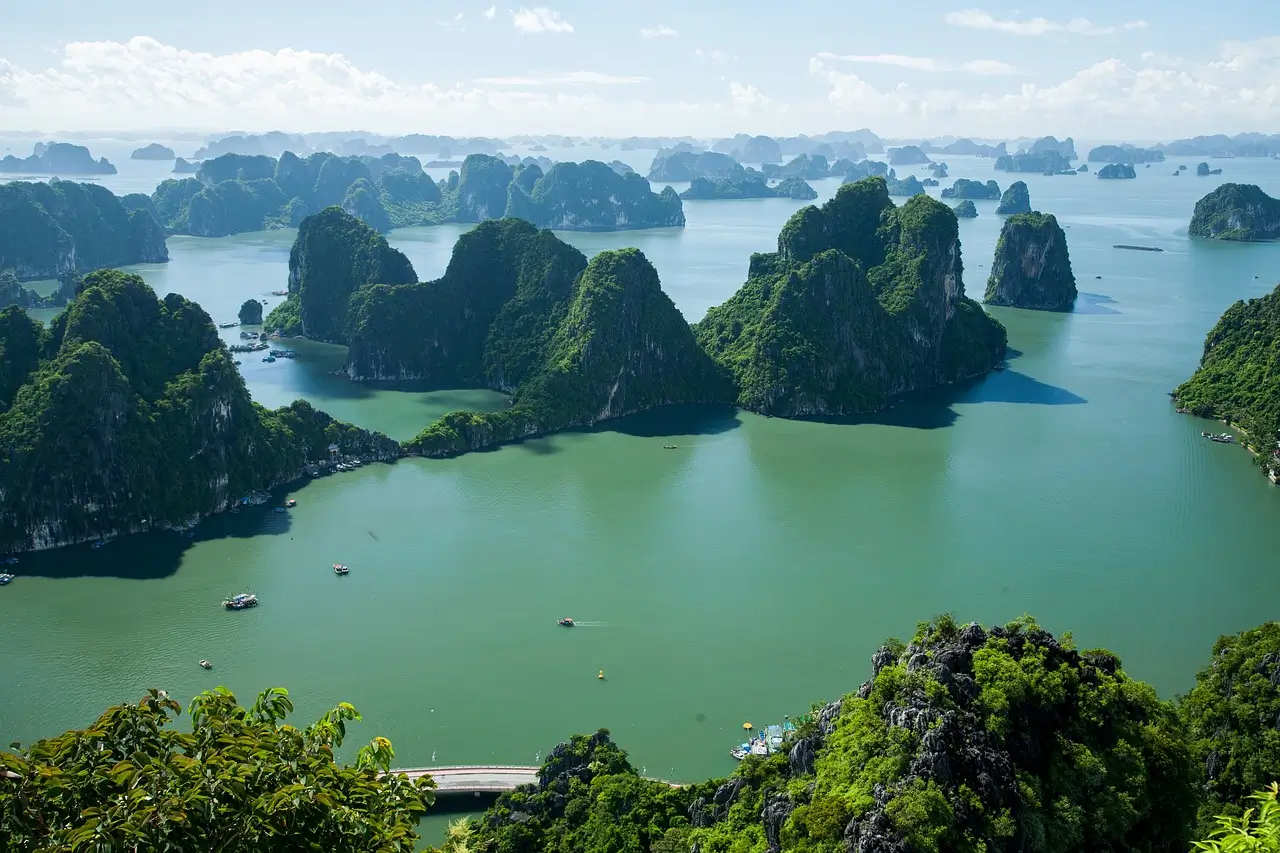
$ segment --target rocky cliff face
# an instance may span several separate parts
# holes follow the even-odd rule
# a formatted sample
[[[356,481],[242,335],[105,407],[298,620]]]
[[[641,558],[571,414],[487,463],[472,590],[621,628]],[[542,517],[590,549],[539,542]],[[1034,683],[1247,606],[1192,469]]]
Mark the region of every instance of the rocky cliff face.
[[[95,161],[86,147],[67,143],[36,143],[31,156],[22,159],[9,155],[0,160],[0,173],[70,176],[87,175],[114,175],[118,170],[103,157]]]
[[[985,296],[987,304],[1055,311],[1069,311],[1077,297],[1076,283],[1071,267],[1065,235],[1054,216],[1035,212],[1013,215],[1005,221],[997,245]]]
[[[357,288],[370,283],[404,284],[416,281],[416,275],[406,256],[389,246],[383,237],[359,219],[336,208],[328,208],[303,220],[290,253],[289,266],[289,295],[296,300],[306,336],[316,340],[342,342],[346,340],[348,301]]]
[[[329,442],[372,456],[394,458],[399,447],[389,439],[339,424],[302,403],[268,414],[255,406],[208,316],[195,304],[173,294],[159,301],[139,277],[105,270],[87,276],[81,292],[49,329],[49,359],[27,364],[29,373],[5,381],[16,389],[0,425],[0,551],[32,550],[183,524],[228,507],[238,496],[297,478],[307,460],[325,458]],[[6,351],[19,336],[4,331]]]
[[[458,187],[457,218],[458,222],[479,222],[504,216],[507,203],[507,189],[513,177],[511,167],[499,158],[482,155],[470,155],[465,160],[461,168]]]
[[[159,263],[169,260],[163,231],[150,213],[144,210],[128,210],[114,194],[100,186],[55,180],[47,183],[16,182],[0,185],[0,271],[10,270],[21,280],[45,279],[112,266],[140,263]]]
[[[1001,192],[997,183],[993,180],[988,180],[985,184],[981,182],[960,178],[954,182],[953,187],[942,189],[941,198],[993,200],[1001,199]]]
[[[1189,229],[1190,235],[1224,240],[1247,241],[1280,239],[1280,200],[1269,196],[1256,185],[1225,183],[1199,200],[1195,206]]]
[[[753,256],[748,282],[725,304],[712,309],[694,329],[699,342],[738,379],[740,406],[780,416],[843,415],[882,409],[896,395],[982,374],[1004,356],[1005,329],[964,296],[957,222],[953,211],[935,200],[919,195],[897,209],[889,199],[884,180],[873,178],[842,186],[835,198],[820,208],[808,207],[794,215],[779,235],[777,254]]]
[[[1100,168],[1096,173],[1096,177],[1100,179],[1132,179],[1136,178],[1136,172],[1134,168],[1131,164],[1121,164],[1111,163]]]
[[[1000,198],[1000,203],[997,209],[997,214],[1004,215],[1009,215],[1032,212],[1028,188],[1024,181],[1016,181],[1008,187]]]
[[[713,152],[698,152],[663,149],[656,154],[648,174],[648,180],[658,182],[682,182],[702,178],[717,180],[729,178],[744,171],[744,167],[728,154]]]

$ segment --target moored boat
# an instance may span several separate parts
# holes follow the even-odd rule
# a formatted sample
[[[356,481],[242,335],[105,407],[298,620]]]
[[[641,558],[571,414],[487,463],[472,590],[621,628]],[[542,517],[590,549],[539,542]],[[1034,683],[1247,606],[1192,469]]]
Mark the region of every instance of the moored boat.
[[[207,660],[202,660],[198,661],[200,666],[205,669],[212,669],[212,664]]]
[[[0,574],[0,585],[7,585],[15,579],[15,575],[8,573]]]
[[[335,563],[333,567],[335,574],[340,575],[345,575],[349,573],[349,567],[344,564]]]
[[[257,606],[258,602],[256,595],[245,593],[240,593],[222,602],[225,608],[232,610],[239,610]]]
[[[291,508],[296,507],[297,503],[296,499],[288,499],[285,503],[285,508]]]

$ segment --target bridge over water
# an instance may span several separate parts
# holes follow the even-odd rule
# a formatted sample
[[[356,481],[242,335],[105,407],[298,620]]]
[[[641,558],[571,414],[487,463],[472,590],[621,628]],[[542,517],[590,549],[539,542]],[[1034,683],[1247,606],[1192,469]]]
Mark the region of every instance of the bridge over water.
[[[491,765],[451,765],[432,767],[394,769],[393,773],[405,774],[413,780],[428,774],[436,782],[436,794],[472,794],[508,792],[521,785],[537,783],[539,767],[533,766]],[[665,782],[673,787],[679,787],[677,783]]]

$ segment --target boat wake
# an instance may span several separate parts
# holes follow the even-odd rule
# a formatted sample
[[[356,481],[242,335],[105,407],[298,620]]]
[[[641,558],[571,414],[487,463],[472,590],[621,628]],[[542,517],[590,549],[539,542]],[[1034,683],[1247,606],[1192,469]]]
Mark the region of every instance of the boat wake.
[[[609,623],[602,621],[584,621],[574,620],[574,627],[610,627]]]

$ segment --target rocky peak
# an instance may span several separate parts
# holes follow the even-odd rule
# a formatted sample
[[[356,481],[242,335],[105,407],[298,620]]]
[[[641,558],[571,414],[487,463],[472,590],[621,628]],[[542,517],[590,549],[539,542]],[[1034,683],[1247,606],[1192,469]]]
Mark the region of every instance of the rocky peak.
[[[990,304],[1045,310],[1069,311],[1077,296],[1076,284],[1070,261],[1065,234],[1054,216],[1034,212],[1012,215],[1004,223],[997,245],[984,300]]]

